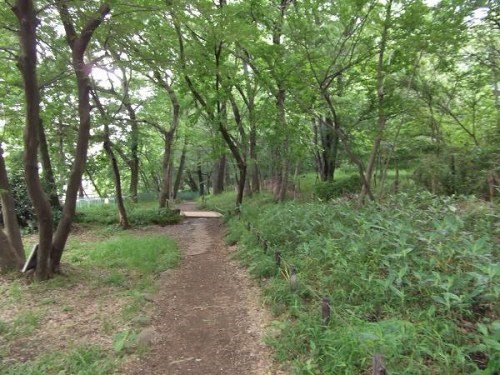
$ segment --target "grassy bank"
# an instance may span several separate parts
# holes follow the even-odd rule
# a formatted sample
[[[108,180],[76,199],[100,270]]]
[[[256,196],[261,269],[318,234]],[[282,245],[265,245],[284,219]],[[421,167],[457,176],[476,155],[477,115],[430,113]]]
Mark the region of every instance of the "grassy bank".
[[[181,217],[178,213],[167,208],[158,208],[157,202],[146,202],[144,203],[127,205],[127,214],[129,222],[133,226],[156,225],[166,225],[178,223]],[[112,204],[95,204],[78,208],[74,221],[76,223],[85,223],[103,225],[118,225],[118,213],[116,205]]]
[[[155,289],[155,278],[164,270],[176,266],[180,256],[174,241],[158,233],[146,231],[114,234],[100,230],[80,232],[73,235],[63,256],[64,276],[57,276],[47,282],[28,284],[23,280],[2,277],[0,285],[0,297],[2,304],[0,311],[0,373],[12,375],[40,374],[109,374],[118,371],[123,354],[139,354],[145,349],[136,341],[137,333],[149,323],[150,295]]]
[[[498,251],[500,242],[500,214],[497,207],[469,198],[437,198],[425,193],[414,196],[399,195],[381,204],[370,204],[360,208],[350,201],[336,200],[329,203],[296,203],[274,204],[268,196],[261,196],[247,200],[243,207],[241,219],[230,219],[228,241],[240,243],[238,257],[263,284],[266,299],[276,315],[276,325],[280,333],[268,340],[276,350],[277,359],[291,363],[298,374],[360,374],[369,372],[374,353],[382,353],[389,374],[494,374],[500,370],[499,281]],[[321,304],[328,297],[331,314],[329,322],[323,321]],[[297,271],[297,285],[289,285],[293,266]],[[223,196],[216,199],[217,206],[222,207]],[[212,203],[209,198],[206,203],[210,209]]]

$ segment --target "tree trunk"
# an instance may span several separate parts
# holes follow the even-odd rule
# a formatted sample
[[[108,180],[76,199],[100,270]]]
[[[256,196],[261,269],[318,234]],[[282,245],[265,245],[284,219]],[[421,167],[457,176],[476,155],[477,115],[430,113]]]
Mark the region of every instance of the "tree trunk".
[[[42,167],[42,175],[45,185],[46,190],[48,191],[49,200],[52,207],[54,209],[61,211],[62,209],[59,199],[55,179],[53,172],[48,146],[46,138],[45,131],[42,120],[40,118],[39,125],[39,140],[40,156]]]
[[[100,190],[96,184],[94,179],[88,168],[87,169],[86,167],[85,172],[90,180],[94,189],[99,197],[101,198],[103,197],[100,191]]]
[[[25,258],[20,230],[15,210],[15,203],[10,190],[7,173],[3,156],[3,151],[0,143],[0,199],[2,206],[2,215],[4,224],[5,234],[0,228],[0,235],[4,235],[6,239],[2,243],[0,247],[0,269],[4,271],[7,270],[13,270],[21,268],[25,260]]]
[[[123,198],[122,191],[120,173],[116,157],[113,152],[109,138],[109,131],[107,123],[105,126],[106,129],[105,132],[108,133],[105,137],[104,145],[104,149],[109,159],[112,171],[112,174],[115,186],[115,193],[118,211],[119,220],[119,224],[123,229],[127,229],[130,227]]]
[[[137,122],[136,114],[134,109],[131,104],[127,102],[125,105],[127,109],[131,123],[131,145],[130,147],[131,157],[128,163],[127,163],[130,169],[130,173],[131,173],[129,190],[130,198],[133,203],[137,203],[138,201],[139,170],[139,159],[138,155],[139,139],[139,132]]]
[[[178,192],[180,189],[182,180],[186,157],[187,147],[187,143],[186,141],[183,147],[179,165],[176,176],[173,192],[173,198],[176,199],[177,197]]]
[[[324,119],[320,117],[319,122],[318,131],[320,138],[322,151],[318,156],[319,160],[319,164],[322,169],[320,170],[320,174],[322,181],[327,181],[332,182],[334,179],[338,150],[339,138],[336,129],[339,125],[338,123],[333,121],[330,116]]]
[[[249,66],[248,61],[244,59],[243,66],[244,75],[246,79],[246,94],[240,85],[236,85],[236,88],[239,92],[248,109],[248,115],[249,127],[250,129],[248,142],[250,162],[249,161],[250,173],[250,177],[247,186],[248,194],[257,193],[260,191],[260,179],[259,168],[257,158],[257,124],[255,110],[255,99],[257,91],[257,87],[250,82],[254,80],[249,73]],[[234,98],[232,102],[236,103]],[[239,127],[243,130],[242,126]],[[247,154],[245,149],[245,155]],[[243,139],[247,137],[242,137]]]
[[[278,123],[284,135],[284,139],[282,144],[280,156],[280,169],[279,174],[277,194],[276,198],[281,202],[285,200],[287,196],[289,177],[289,135],[287,129],[287,125],[285,107],[286,92],[283,86],[279,83],[278,88],[277,99],[278,119]]]
[[[112,171],[112,175],[115,186],[115,195],[118,211],[119,224],[123,229],[127,229],[130,227],[123,198],[120,172],[116,156],[113,150],[110,138],[109,121],[107,113],[98,96],[94,89],[92,90],[92,94],[95,104],[101,115],[104,127],[103,137],[104,137],[103,147],[107,155],[110,162],[110,166]]]
[[[249,143],[250,151],[249,149],[251,168],[251,193],[260,193],[260,175],[258,162],[257,157],[257,130],[256,125],[252,119],[252,115],[250,114],[250,127],[251,125],[249,136]]]
[[[323,147],[321,142],[320,135],[322,123],[321,124],[322,119],[319,117],[312,119],[313,135],[313,139],[315,147],[314,155],[315,157],[316,171],[319,176],[321,181],[325,181],[326,177],[324,174],[324,169],[325,171],[323,160],[321,149]]]
[[[0,231],[0,272],[7,272],[19,270],[22,268],[23,264],[20,260],[16,253],[15,249],[12,247],[10,242],[7,236],[1,228]]]
[[[172,147],[174,135],[171,131],[165,133],[164,137],[164,152],[162,165],[163,175],[163,180],[160,194],[159,205],[162,208],[166,206],[167,201],[170,197],[171,183],[171,163]]]
[[[94,32],[99,26],[110,11],[109,5],[105,4],[101,5],[97,15],[89,19],[82,30],[79,36],[76,32],[65,0],[57,0],[56,4],[65,29],[67,42],[71,49],[72,53],[72,63],[77,82],[79,125],[75,155],[73,166],[68,183],[62,217],[54,235],[52,257],[54,271],[58,272],[60,267],[60,262],[71,228],[71,224],[75,213],[77,193],[85,167],[87,156],[88,146],[90,135],[91,121],[90,114],[91,110],[89,94],[90,92],[90,82],[89,78],[90,68],[84,61],[84,55]]]
[[[163,180],[162,189],[160,194],[159,207],[165,207],[167,201],[170,197],[171,185],[171,167],[172,149],[175,133],[179,125],[181,112],[181,108],[180,103],[170,81],[170,77],[166,76],[164,80],[159,71],[155,71],[154,76],[159,85],[166,90],[172,105],[172,122],[169,130],[159,129],[163,133],[165,141],[164,147],[163,168]]]
[[[196,168],[198,180],[199,192],[200,196],[204,196],[205,194],[205,184],[204,180],[201,166],[201,162],[198,162]]]
[[[26,108],[26,123],[24,133],[24,170],[27,189],[38,219],[39,237],[39,246],[37,254],[37,265],[35,273],[36,280],[47,280],[50,276],[50,256],[52,248],[52,238],[53,228],[51,206],[42,186],[39,175],[37,154],[39,143],[40,109],[40,98],[38,81],[36,69],[37,62],[36,37],[37,20],[32,0],[18,0],[12,9],[19,20],[19,33],[21,48],[21,54],[18,64],[23,77]]]
[[[392,0],[389,0],[386,6],[386,12],[380,45],[377,69],[377,84],[378,106],[378,128],[376,136],[365,174],[366,185],[363,185],[360,196],[360,202],[363,202],[366,194],[371,182],[376,162],[377,157],[379,153],[380,145],[383,138],[386,124],[385,107],[385,99],[384,82],[385,78],[384,67],[384,55],[387,43],[389,29],[390,25],[392,4]]]
[[[213,188],[213,192],[215,196],[224,192],[225,168],[226,170],[226,155],[224,155],[220,157],[220,159],[216,162],[215,167],[214,179]]]
[[[187,182],[190,187],[191,191],[195,192],[199,192],[199,187],[194,178],[191,171],[187,171]]]

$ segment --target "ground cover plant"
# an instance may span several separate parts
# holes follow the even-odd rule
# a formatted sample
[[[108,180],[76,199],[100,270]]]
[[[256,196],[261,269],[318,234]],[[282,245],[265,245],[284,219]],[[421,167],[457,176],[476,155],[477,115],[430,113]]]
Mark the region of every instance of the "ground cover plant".
[[[127,208],[127,213],[130,224],[134,226],[155,225],[166,225],[178,223],[180,219],[179,213],[168,208],[159,208],[151,202],[146,202],[138,204],[130,204]],[[78,208],[75,218],[75,222],[80,223],[87,223],[105,225],[114,225],[118,224],[118,212],[115,204],[91,204],[93,205],[83,206]]]
[[[46,283],[30,283],[4,275],[0,281],[0,297],[2,304],[0,311],[0,374],[107,374],[116,372],[124,353],[139,355],[145,350],[136,339],[143,326],[148,324],[150,308],[149,295],[155,291],[155,280],[160,272],[177,265],[180,255],[174,241],[154,230],[115,232],[88,228],[84,231],[77,230],[71,239],[63,259],[64,271],[66,275],[53,278]]]
[[[278,359],[292,362],[297,374],[361,374],[370,370],[373,354],[382,353],[387,371],[392,374],[495,374],[500,370],[500,323],[498,319],[499,277],[500,214],[497,207],[471,198],[437,197],[424,193],[409,197],[403,194],[392,197],[385,202],[358,207],[354,202],[338,199],[327,204],[290,202],[282,205],[274,204],[272,198],[264,195],[250,200],[242,208],[241,218],[231,218],[228,241],[240,243],[239,258],[265,286],[265,297],[277,316],[276,325],[280,333],[270,338]],[[332,314],[328,323],[322,320],[321,303],[327,297]],[[297,282],[291,285],[291,272],[295,267]]]

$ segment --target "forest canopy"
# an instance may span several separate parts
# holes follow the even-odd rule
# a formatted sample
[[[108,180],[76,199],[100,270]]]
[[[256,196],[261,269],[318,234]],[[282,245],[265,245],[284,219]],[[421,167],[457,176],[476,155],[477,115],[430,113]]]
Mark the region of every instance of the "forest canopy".
[[[323,1],[262,0],[240,1],[56,1],[4,1],[0,6],[0,141],[4,152],[0,165],[5,231],[1,231],[0,240],[10,243],[10,268],[22,260],[17,224],[10,216],[21,196],[35,218],[40,235],[40,279],[57,270],[70,230],[78,197],[113,197],[118,207],[121,227],[130,226],[125,205],[145,197],[155,197],[162,208],[181,194],[217,194],[234,187],[238,208],[246,195],[271,189],[277,202],[300,193],[300,182],[315,174],[315,196],[323,200],[352,193],[361,203],[401,191],[425,190],[442,195],[466,194],[492,201],[498,195],[500,155],[499,6],[492,1],[411,1],[391,0]]]

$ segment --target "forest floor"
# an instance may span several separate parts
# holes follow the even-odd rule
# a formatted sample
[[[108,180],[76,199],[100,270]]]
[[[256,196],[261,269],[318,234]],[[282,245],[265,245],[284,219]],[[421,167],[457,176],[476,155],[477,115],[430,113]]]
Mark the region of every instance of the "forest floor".
[[[235,248],[226,246],[223,241],[224,229],[220,220],[215,218],[186,218],[181,224],[157,229],[175,239],[181,251],[182,259],[179,267],[163,273],[159,280],[160,292],[153,297],[154,310],[152,314],[151,326],[142,332],[150,347],[146,354],[139,356],[131,356],[123,368],[124,374],[276,374],[280,371],[273,367],[270,350],[263,342],[265,331],[271,320],[269,314],[259,298],[259,289],[250,279],[246,271],[230,258]],[[195,203],[188,203],[178,207],[183,211],[195,211]]]
[[[37,373],[79,373],[85,369],[84,373],[155,374],[251,374],[260,375],[283,374],[273,362],[272,350],[263,343],[272,321],[271,314],[263,304],[259,288],[240,264],[232,258],[236,248],[224,244],[225,229],[220,218],[186,218],[178,224],[165,226],[150,225],[116,233],[118,248],[113,250],[119,254],[126,250],[124,241],[136,241],[131,245],[133,251],[140,238],[170,238],[176,241],[182,257],[177,267],[158,273],[153,288],[144,290],[141,272],[131,269],[113,268],[113,259],[106,259],[106,264],[97,264],[88,258],[88,254],[106,250],[114,243],[115,233],[108,228],[91,229],[76,225],[64,267],[65,275],[40,284],[0,276],[0,373],[16,374]],[[187,203],[178,207],[183,211],[195,211],[196,203]],[[32,235],[24,239],[30,247],[37,239]]]

